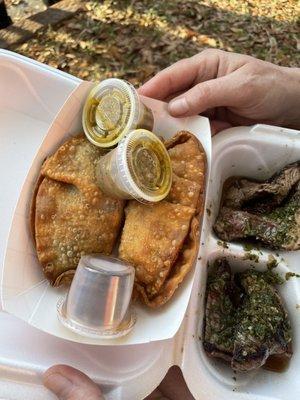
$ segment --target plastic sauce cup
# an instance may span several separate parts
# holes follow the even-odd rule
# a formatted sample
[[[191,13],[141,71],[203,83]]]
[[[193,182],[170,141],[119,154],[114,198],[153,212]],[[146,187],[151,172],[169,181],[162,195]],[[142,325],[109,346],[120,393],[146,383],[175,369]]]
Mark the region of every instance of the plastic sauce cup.
[[[159,138],[151,132],[143,129],[139,129],[131,132],[119,143],[118,147],[112,150],[107,154],[100,158],[96,167],[96,175],[98,184],[102,191],[111,196],[116,198],[127,199],[134,198],[141,202],[157,202],[165,198],[168,194],[170,190],[172,181],[172,171],[170,157],[165,147]]]
[[[84,131],[88,139],[95,145],[106,148],[113,147],[125,136],[132,130],[139,128],[152,130],[154,121],[152,111],[142,103],[138,94],[134,87],[129,83],[123,80],[112,78],[103,81],[94,87],[89,94],[83,109],[82,122]]]
[[[129,332],[132,328],[135,322],[135,317],[132,313],[130,307],[130,302],[133,288],[135,271],[133,267],[117,259],[95,254],[81,257],[67,297],[58,303],[58,316],[63,325],[75,332],[83,336],[99,338],[110,338],[122,336]]]

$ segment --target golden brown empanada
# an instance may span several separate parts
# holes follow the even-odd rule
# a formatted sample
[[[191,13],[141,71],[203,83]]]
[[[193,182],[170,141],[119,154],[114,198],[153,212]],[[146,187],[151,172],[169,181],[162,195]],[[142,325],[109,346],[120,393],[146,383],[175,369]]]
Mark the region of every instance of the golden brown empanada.
[[[178,177],[174,172],[173,174],[172,185],[168,196],[166,200],[172,203],[185,205],[191,207],[195,209],[198,207],[199,199],[200,194],[203,189],[199,183],[191,181],[187,179]]]
[[[156,308],[163,305],[171,298],[178,287],[195,263],[198,252],[200,236],[199,225],[199,218],[194,216],[191,222],[189,232],[179,253],[176,261],[170,270],[169,276],[168,276],[160,290],[155,296],[151,298],[146,291],[144,286],[139,283],[135,285],[136,289],[140,294],[142,299],[146,305],[152,308]]]
[[[153,205],[146,204],[142,204],[136,201],[130,201],[126,209],[126,221],[123,229],[121,243],[119,249],[119,256],[134,265],[136,270],[136,281],[144,284],[146,292],[149,297],[155,296],[159,291],[169,273],[170,269],[179,255],[178,254],[189,231],[190,223],[194,213],[194,209],[186,206],[178,205],[163,201]]]
[[[130,201],[126,209],[125,225],[122,233],[119,254],[121,258],[132,263],[136,269],[136,279],[135,288],[145,303],[151,307],[158,307],[164,304],[171,298],[178,286],[183,280],[192,267],[197,256],[199,245],[200,218],[202,214],[204,199],[205,172],[205,153],[199,141],[190,132],[182,131],[177,134],[170,140],[165,143],[170,155],[173,171],[173,181],[171,190],[166,200],[160,203],[151,205],[142,205],[135,201]],[[185,227],[180,231],[180,225]]]
[[[38,258],[42,265],[46,276],[54,286],[69,282],[73,275],[75,269],[82,254],[97,253],[111,254],[122,223],[124,201],[113,199],[103,194],[96,184],[94,169],[96,162],[103,153],[81,136],[67,140],[55,154],[45,161],[41,171],[41,175],[38,181],[32,204],[31,220]]]
[[[102,194],[96,182],[95,169],[96,164],[99,159],[105,152],[104,150],[91,144],[84,135],[79,135],[68,140],[51,156],[45,161],[42,167],[41,172],[42,175],[58,181],[72,184],[79,188],[82,193],[86,196],[87,201],[92,202],[95,206]]]
[[[187,179],[191,181],[199,183],[201,187],[203,187],[205,175],[206,156],[201,144],[195,136],[186,131],[180,131],[175,136],[165,143],[165,145],[168,150],[171,159],[173,172],[175,174],[179,177]]]

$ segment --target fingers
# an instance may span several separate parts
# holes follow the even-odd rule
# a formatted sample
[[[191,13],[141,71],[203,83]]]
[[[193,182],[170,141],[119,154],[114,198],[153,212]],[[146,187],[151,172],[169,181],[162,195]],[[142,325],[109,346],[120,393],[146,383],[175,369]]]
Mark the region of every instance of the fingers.
[[[239,102],[240,96],[240,92],[235,79],[236,72],[235,72],[226,76],[200,83],[196,85],[182,95],[174,99],[170,102],[168,107],[170,114],[176,117],[190,116],[199,114],[211,108],[222,106],[233,106]]]
[[[171,400],[169,399],[164,396],[163,395],[157,388],[154,392],[153,392],[143,400]]]
[[[89,378],[83,373],[67,365],[56,365],[46,371],[43,377],[44,385],[56,395],[59,400],[104,400],[99,387]]]
[[[160,100],[164,100],[166,98],[170,96],[174,93],[178,92],[190,87],[197,75],[197,65],[191,58],[187,58],[179,61],[164,70],[160,72],[154,77],[144,84],[137,92],[142,95]]]
[[[195,400],[191,394],[185,382],[181,371],[179,367],[173,366],[168,372],[166,376],[160,385],[159,389],[166,398],[170,400],[178,400],[176,399],[185,400]]]
[[[207,80],[217,77],[221,59],[228,56],[226,52],[218,50],[207,49],[192,57],[185,59],[179,61],[159,73],[147,82],[139,89],[139,93],[145,96],[161,100],[165,100],[169,97],[173,97],[175,93],[185,91],[195,84]]]
[[[212,136],[216,134],[225,129],[232,127],[233,126],[229,123],[225,121],[215,120],[211,120],[210,122],[211,128],[211,132]]]

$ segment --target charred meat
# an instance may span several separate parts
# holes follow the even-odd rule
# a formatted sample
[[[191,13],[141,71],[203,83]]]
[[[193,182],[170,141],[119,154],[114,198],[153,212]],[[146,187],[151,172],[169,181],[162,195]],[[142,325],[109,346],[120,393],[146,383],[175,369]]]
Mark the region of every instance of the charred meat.
[[[248,209],[252,212],[256,210],[257,213],[264,213],[270,211],[275,207],[281,204],[288,195],[292,189],[300,180],[300,161],[289,165],[266,181],[264,182],[257,182],[242,178],[229,179],[229,184],[223,199],[223,205],[230,208],[237,209]]]
[[[214,226],[215,233],[224,241],[240,240],[245,238],[252,239],[263,243],[272,248],[288,250],[296,250],[300,248],[300,162],[287,166],[281,173],[264,183],[260,183],[241,178],[231,179],[230,182],[224,185],[224,189],[222,205],[218,217]]]
[[[226,359],[224,360],[231,361],[234,346],[233,335],[235,327],[235,308],[232,300],[233,288],[233,278],[229,264],[224,258],[216,261],[213,267],[213,272],[209,274],[208,279],[206,297],[205,323],[204,332],[204,339],[203,344],[204,348],[211,356]]]
[[[216,261],[213,270],[209,275],[207,286],[203,346],[209,356],[223,359],[229,362],[234,370],[241,371],[247,371],[255,369],[265,364],[269,357],[273,355],[279,355],[289,358],[291,354],[291,328],[289,319],[280,297],[273,285],[277,283],[282,283],[281,279],[271,271],[261,272],[250,270],[233,275],[228,263],[224,258]]]
[[[249,270],[237,276],[239,282],[245,293],[243,304],[237,311],[237,318],[238,324],[236,328],[235,335],[233,356],[231,365],[234,370],[247,371],[258,368],[264,364],[269,356],[275,354],[286,354],[291,356],[291,328],[287,313],[283,306],[281,299],[276,290],[273,286],[269,284],[265,278],[264,273],[252,270]]]

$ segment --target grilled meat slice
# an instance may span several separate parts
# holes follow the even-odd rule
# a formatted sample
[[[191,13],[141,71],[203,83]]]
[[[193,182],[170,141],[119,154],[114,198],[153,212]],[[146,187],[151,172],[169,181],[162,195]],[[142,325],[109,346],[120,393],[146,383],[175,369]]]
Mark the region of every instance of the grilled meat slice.
[[[207,284],[205,316],[203,334],[203,345],[206,352],[209,356],[223,359],[229,362],[233,370],[248,371],[259,368],[267,362],[267,368],[271,368],[274,357],[282,363],[286,363],[292,354],[291,326],[288,315],[280,297],[273,285],[283,283],[282,277],[270,271],[261,272],[250,269],[233,275],[226,259],[220,259],[215,261],[213,269],[209,275]],[[270,363],[268,359],[271,355]]]
[[[233,286],[233,278],[229,264],[225,259],[218,259],[213,266],[213,271],[209,274],[208,279],[206,295],[206,302],[204,334],[203,346],[208,355],[231,361],[232,358],[234,342],[233,343],[235,324],[235,308],[232,300]]]
[[[238,322],[235,334],[233,357],[231,363],[232,369],[240,371],[247,371],[258,368],[264,364],[269,356],[273,354],[285,354],[291,357],[291,328],[289,318],[280,298],[275,288],[267,282],[264,273],[252,270],[249,270],[238,275],[239,282],[245,293],[245,298],[242,305],[237,314],[237,320]]]
[[[223,206],[231,208],[246,210],[255,213],[269,213],[283,202],[289,194],[292,189],[300,180],[300,161],[287,166],[281,171],[264,182],[259,182],[253,181],[243,178],[230,178],[224,186]]]
[[[269,213],[264,215],[260,215],[246,211],[233,209],[226,207],[221,208],[219,215],[214,226],[214,230],[218,237],[225,241],[240,240],[244,238],[251,238],[261,242],[271,247],[286,250],[295,250],[300,249],[300,180],[294,189],[296,191],[280,206],[275,208]]]

